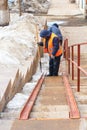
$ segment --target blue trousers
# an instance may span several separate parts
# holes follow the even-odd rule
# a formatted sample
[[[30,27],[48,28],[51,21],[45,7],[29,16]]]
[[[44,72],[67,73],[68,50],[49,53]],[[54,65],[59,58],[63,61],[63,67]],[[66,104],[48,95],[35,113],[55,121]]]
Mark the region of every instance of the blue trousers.
[[[57,76],[58,74],[60,63],[61,55],[57,57],[56,56],[53,60],[50,56],[49,63],[49,74],[52,76]]]

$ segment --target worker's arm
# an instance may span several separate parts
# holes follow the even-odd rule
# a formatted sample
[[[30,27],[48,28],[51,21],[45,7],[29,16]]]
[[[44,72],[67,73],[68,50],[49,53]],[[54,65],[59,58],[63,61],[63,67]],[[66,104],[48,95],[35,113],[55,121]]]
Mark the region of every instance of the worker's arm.
[[[59,41],[58,37],[55,37],[53,40],[53,49],[52,56],[50,57],[54,58],[56,54],[57,50],[58,52],[59,46]]]

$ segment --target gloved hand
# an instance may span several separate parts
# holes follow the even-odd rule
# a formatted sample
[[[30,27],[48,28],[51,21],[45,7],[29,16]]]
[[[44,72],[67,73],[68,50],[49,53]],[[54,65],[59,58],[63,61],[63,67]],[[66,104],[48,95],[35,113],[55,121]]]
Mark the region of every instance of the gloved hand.
[[[38,45],[43,46],[43,42],[37,42]]]
[[[40,42],[37,42],[37,45],[40,45]]]
[[[55,59],[55,56],[51,55],[51,58],[54,59]]]

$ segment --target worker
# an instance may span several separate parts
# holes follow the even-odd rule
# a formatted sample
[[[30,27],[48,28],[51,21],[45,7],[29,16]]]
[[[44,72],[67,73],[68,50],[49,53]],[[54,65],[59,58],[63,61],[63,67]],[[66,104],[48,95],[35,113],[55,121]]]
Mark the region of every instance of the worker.
[[[49,56],[49,74],[46,76],[58,76],[59,67],[60,63],[60,59],[62,54],[62,50],[60,48],[59,39],[57,35],[53,33],[48,30],[42,30],[40,33],[40,37],[43,38],[44,38],[45,43]],[[43,46],[45,44],[42,42],[38,42],[38,46],[39,45]]]
[[[54,33],[59,37],[59,41],[62,46],[63,38],[62,34],[59,28],[59,25],[56,23],[54,23],[50,28],[49,26],[48,30]]]

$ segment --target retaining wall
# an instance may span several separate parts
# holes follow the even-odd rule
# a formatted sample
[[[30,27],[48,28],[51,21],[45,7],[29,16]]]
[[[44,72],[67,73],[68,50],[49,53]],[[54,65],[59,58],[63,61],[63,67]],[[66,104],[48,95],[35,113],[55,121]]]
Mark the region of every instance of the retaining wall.
[[[10,78],[9,77],[9,82],[7,84],[5,91],[3,91],[2,96],[0,94],[0,111],[1,113],[4,109],[4,108],[8,102],[12,99],[17,92],[20,92],[24,85],[26,83],[31,80],[32,76],[36,71],[38,63],[38,52],[36,52],[35,56],[32,61],[34,61],[30,63],[32,64],[27,68],[25,69],[27,70],[24,75],[20,70],[20,69],[17,70],[15,76],[13,80]],[[5,85],[3,82],[2,85]],[[15,74],[15,71],[14,72]]]

